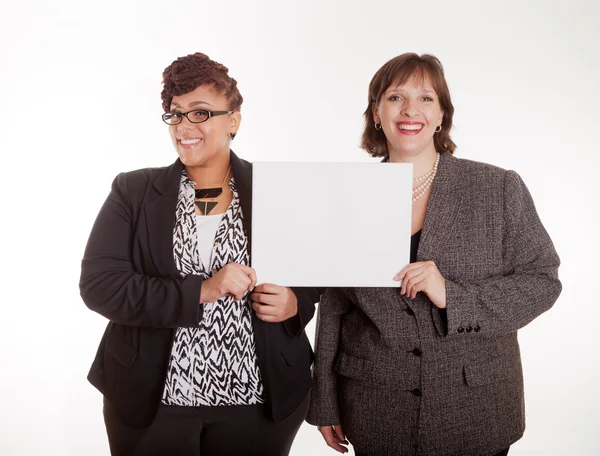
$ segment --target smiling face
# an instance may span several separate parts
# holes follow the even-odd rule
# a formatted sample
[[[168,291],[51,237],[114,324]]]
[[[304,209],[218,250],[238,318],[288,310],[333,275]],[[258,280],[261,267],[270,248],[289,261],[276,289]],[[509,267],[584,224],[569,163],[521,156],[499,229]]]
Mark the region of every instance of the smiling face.
[[[393,84],[388,87],[378,104],[372,109],[375,122],[381,125],[386,138],[390,159],[396,158],[403,160],[423,154],[435,154],[434,137],[436,128],[442,124],[443,114],[436,92],[427,77],[420,78],[413,75],[402,85]]]
[[[192,123],[185,117],[180,124],[169,126],[169,132],[174,146],[183,164],[187,167],[208,167],[228,156],[231,135],[237,132],[242,117],[238,110],[233,113],[212,117],[201,123]],[[225,96],[216,91],[212,85],[201,85],[191,92],[183,95],[173,97],[170,106],[170,112],[187,112],[193,110],[224,111],[229,110],[228,102]]]

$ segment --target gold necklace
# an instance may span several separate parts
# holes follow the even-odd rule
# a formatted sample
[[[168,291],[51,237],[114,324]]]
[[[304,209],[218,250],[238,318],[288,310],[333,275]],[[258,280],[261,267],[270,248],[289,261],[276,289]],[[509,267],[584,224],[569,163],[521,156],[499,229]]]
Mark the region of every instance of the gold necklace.
[[[202,215],[209,215],[210,213],[219,203],[214,201],[222,195],[223,191],[223,187],[231,169],[231,165],[230,165],[224,177],[220,187],[201,189],[195,189],[195,203],[199,210]],[[208,200],[206,201],[199,201],[201,200]]]

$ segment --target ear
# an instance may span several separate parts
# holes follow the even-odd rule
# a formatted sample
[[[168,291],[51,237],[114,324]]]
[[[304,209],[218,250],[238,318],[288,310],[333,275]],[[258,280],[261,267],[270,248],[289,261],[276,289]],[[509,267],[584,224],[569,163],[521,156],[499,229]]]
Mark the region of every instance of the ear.
[[[380,118],[378,112],[378,105],[375,104],[375,102],[372,106],[372,113],[374,120],[375,123],[381,123]]]
[[[230,115],[230,118],[229,133],[235,135],[239,129],[241,123],[242,117],[241,113],[240,111],[236,111]]]
[[[437,125],[442,125],[443,120],[444,116],[444,111],[440,111],[439,123],[438,121]]]

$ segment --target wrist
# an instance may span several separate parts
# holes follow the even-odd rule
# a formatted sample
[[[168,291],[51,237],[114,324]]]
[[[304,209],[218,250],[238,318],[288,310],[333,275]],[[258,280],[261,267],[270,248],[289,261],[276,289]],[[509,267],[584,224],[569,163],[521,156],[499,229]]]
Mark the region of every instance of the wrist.
[[[215,302],[217,299],[214,297],[215,293],[212,286],[212,281],[211,283],[212,278],[203,281],[200,292],[200,303],[202,304],[206,303]]]

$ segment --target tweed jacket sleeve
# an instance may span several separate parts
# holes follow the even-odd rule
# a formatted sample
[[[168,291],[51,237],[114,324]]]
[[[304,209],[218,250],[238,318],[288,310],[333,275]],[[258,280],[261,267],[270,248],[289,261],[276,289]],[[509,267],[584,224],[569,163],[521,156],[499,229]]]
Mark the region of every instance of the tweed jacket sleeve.
[[[140,267],[135,265],[134,253],[136,249],[134,244],[137,221],[142,204],[144,183],[144,174],[138,172],[134,174],[121,173],[114,180],[111,191],[95,222],[87,244],[82,263],[80,283],[81,296],[88,307],[112,321],[123,325],[162,328],[190,326],[197,325],[202,315],[202,307],[199,302],[202,279],[198,276],[189,274],[186,278],[154,276],[148,275]],[[134,182],[129,182],[127,178],[133,178]]]
[[[347,298],[337,288],[327,288],[322,296],[318,306],[315,342],[315,361],[313,373],[313,386],[311,394],[311,404],[306,421],[311,424],[320,426],[341,424],[341,420],[338,402],[337,377],[335,370],[335,364],[341,339],[342,319],[350,304]]]
[[[504,237],[502,241],[502,254],[504,274],[473,282],[465,281],[458,278],[446,277],[447,316],[447,326],[442,319],[438,310],[433,307],[432,312],[435,325],[440,334],[455,337],[467,337],[476,333],[483,335],[498,335],[516,331],[550,308],[559,296],[561,287],[557,272],[560,261],[552,243],[538,216],[530,194],[521,178],[513,171],[506,171],[504,175]],[[471,254],[475,257],[481,253],[477,246],[473,246]]]

